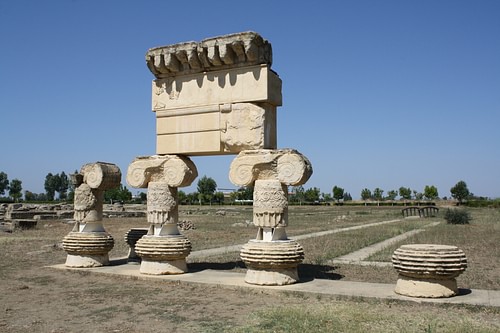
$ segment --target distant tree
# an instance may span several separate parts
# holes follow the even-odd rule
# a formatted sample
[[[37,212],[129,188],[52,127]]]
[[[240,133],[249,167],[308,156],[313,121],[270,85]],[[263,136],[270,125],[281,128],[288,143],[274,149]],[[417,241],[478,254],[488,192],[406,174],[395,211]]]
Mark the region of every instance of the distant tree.
[[[8,175],[4,172],[0,172],[0,195],[4,195],[6,190],[8,190],[9,186],[9,184]]]
[[[21,181],[18,179],[14,179],[10,181],[9,186],[9,196],[17,203],[22,196],[22,181]]]
[[[44,187],[48,201],[53,201],[55,196],[56,189],[58,186],[58,177],[55,177],[52,173],[48,173],[45,178]]]
[[[361,196],[362,200],[366,200],[365,201],[371,198],[372,196],[372,194],[370,190],[366,188],[364,188],[361,192]]]
[[[336,186],[334,186],[332,191],[333,193],[333,197],[336,201],[338,204],[340,201],[340,200],[344,199],[344,189],[340,187]]]
[[[333,198],[331,194],[329,193],[322,193],[321,196],[322,200],[327,203],[331,202],[332,200],[333,202]]]
[[[220,205],[224,204],[224,193],[219,191],[214,193],[213,200],[214,202]]]
[[[415,198],[415,199],[419,201],[423,199],[424,196],[423,193],[419,192],[415,190],[413,190],[413,194]]]
[[[24,194],[25,201],[29,202],[36,201],[36,195],[37,197],[36,193],[34,193],[30,191],[26,190]]]
[[[292,196],[290,197],[290,201],[295,203],[299,203],[300,204],[305,201],[305,191],[302,185],[298,185],[300,186],[294,186],[292,190]]]
[[[465,182],[461,180],[454,186],[450,189],[451,195],[454,199],[458,200],[458,204],[462,204],[464,200],[467,200],[471,194]]]
[[[399,190],[399,195],[402,199],[407,200],[411,200],[412,196],[412,190],[408,187],[400,187]]]
[[[203,176],[198,182],[197,187],[200,203],[204,203],[207,202],[211,203],[214,195],[217,188],[217,185],[214,179],[211,178],[206,176]]]
[[[377,187],[377,188],[374,189],[373,194],[374,200],[375,198],[378,202],[379,201],[383,200],[383,192],[385,192],[381,189]]]
[[[196,192],[192,192],[188,194],[187,195],[186,202],[189,204],[194,204],[198,203],[198,193]]]
[[[254,188],[251,186],[247,186],[249,187],[241,187],[236,191],[231,193],[231,198],[233,201],[238,200],[253,200],[253,192]]]
[[[423,196],[428,200],[434,200],[438,198],[439,196],[437,188],[433,185],[429,186],[430,185],[426,185],[424,189],[424,191]]]
[[[306,202],[313,203],[319,202],[320,198],[320,189],[316,187],[314,187],[306,190],[304,194],[305,200]]]
[[[184,191],[180,190],[178,190],[178,200],[179,204],[186,204],[187,200],[187,195]],[[146,201],[142,199],[142,197],[141,196],[141,201]],[[141,192],[141,194],[143,193],[145,192]]]
[[[70,182],[68,177],[63,170],[61,173],[56,175],[56,177],[58,177],[56,190],[59,194],[59,200],[63,200],[67,198],[67,192],[70,186]]]
[[[396,198],[398,194],[398,191],[394,190],[389,190],[387,193],[386,199],[392,201],[394,201]]]
[[[121,184],[120,185],[120,186],[113,189],[109,189],[105,191],[104,196],[104,200],[111,203],[116,202],[129,202],[132,198],[132,194],[128,189],[128,188]]]
[[[345,203],[347,201],[352,201],[352,195],[351,197],[350,193],[346,192],[345,191],[343,199]]]

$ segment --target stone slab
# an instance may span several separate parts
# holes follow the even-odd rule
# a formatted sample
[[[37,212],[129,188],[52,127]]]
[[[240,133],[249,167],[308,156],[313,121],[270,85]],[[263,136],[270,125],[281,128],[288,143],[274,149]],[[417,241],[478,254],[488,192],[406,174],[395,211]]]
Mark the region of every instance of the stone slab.
[[[343,296],[401,300],[423,303],[462,304],[496,307],[500,307],[500,291],[494,290],[460,289],[458,296],[440,299],[431,299],[415,298],[398,295],[394,292],[394,284],[371,283],[347,281],[317,279],[297,283],[292,285],[276,286],[267,286],[251,285],[244,282],[245,273],[238,273],[215,270],[210,269],[178,275],[169,275],[153,276],[140,274],[138,265],[123,264],[127,259],[116,259],[111,262],[111,266],[107,266],[85,269],[90,273],[129,277],[144,279],[153,279],[167,281],[173,281],[183,283],[210,284],[228,288],[257,288],[263,290],[306,293]],[[62,264],[50,266],[50,268],[81,271],[81,269],[68,268]]]
[[[200,106],[247,102],[256,103],[267,103],[276,106],[282,106],[281,83],[279,76],[265,65],[259,65],[250,67],[237,68],[162,79],[153,80],[152,87],[152,108],[154,112]]]

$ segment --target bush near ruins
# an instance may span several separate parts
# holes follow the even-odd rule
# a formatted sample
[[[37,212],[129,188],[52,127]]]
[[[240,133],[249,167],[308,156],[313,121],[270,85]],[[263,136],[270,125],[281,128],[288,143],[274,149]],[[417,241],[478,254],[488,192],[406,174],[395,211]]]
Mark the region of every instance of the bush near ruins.
[[[471,219],[470,213],[468,211],[461,209],[447,209],[444,218],[447,222],[449,224],[469,224]]]

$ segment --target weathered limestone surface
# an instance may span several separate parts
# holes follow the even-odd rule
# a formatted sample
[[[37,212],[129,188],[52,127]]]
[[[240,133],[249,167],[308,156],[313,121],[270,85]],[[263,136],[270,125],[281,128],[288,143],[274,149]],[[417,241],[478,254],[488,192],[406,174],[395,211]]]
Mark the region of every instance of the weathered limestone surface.
[[[137,242],[140,238],[148,233],[149,228],[133,228],[128,231],[127,232],[124,237],[125,242],[129,245],[129,251],[127,259],[129,263],[135,263],[140,262],[140,258],[137,254],[135,250],[135,247]]]
[[[299,280],[297,266],[304,260],[304,251],[301,245],[295,241],[291,240],[268,241],[256,240],[251,240],[244,245],[240,253],[241,258],[248,268],[245,280],[248,284],[265,285],[285,285],[294,283]]]
[[[248,268],[245,279],[246,283],[261,285],[283,285],[295,283],[299,280],[297,268],[304,258],[304,252],[302,246],[295,241],[287,238],[285,227],[288,225],[288,185],[299,185],[305,183],[312,174],[312,167],[309,161],[297,151],[288,149],[280,150],[262,150],[242,151],[233,161],[230,168],[230,181],[239,186],[254,186],[253,209],[253,224],[258,227],[257,238],[244,245],[240,253],[241,258]]]
[[[113,164],[101,162],[87,164],[83,166],[78,174],[71,175],[73,184],[75,186],[74,209],[74,218],[76,222],[72,232],[65,236],[62,243],[64,249],[68,254],[66,262],[66,266],[73,267],[95,267],[109,264],[109,259],[108,254],[114,245],[113,237],[106,232],[102,224],[103,211],[104,191],[119,186],[121,181],[121,173],[119,168]]]
[[[129,165],[126,178],[128,184],[136,188],[147,188],[149,183],[161,181],[166,183],[172,187],[182,187],[189,186],[198,175],[196,167],[192,161],[188,158],[183,156],[173,155],[159,156],[161,155],[154,155],[152,156],[138,157]]]
[[[188,42],[153,48],[149,50],[146,55],[146,60],[148,67],[157,78],[161,78],[178,75],[180,73],[198,73],[242,66],[250,66],[260,64],[265,64],[270,66],[272,63],[272,51],[271,44],[255,32],[243,32],[204,39],[202,42]]]
[[[395,251],[392,257],[393,267],[398,271],[399,275],[395,290],[396,293],[413,297],[426,297],[431,298],[450,297],[456,295],[458,291],[456,277],[462,273],[467,267],[467,260],[464,252],[455,246],[430,244],[410,244],[402,246]]]
[[[197,175],[197,171],[194,164],[189,158],[176,155],[156,156],[136,158],[129,166],[127,174],[127,181],[132,187],[148,188],[147,203],[147,220],[151,225],[147,234],[140,238],[135,245],[135,251],[142,260],[140,269],[140,273],[153,275],[170,274],[179,274],[187,272],[186,258],[191,250],[191,242],[178,231],[178,187],[190,185]]]
[[[250,149],[275,149],[277,145],[276,140],[276,107],[282,105],[281,81],[277,74],[270,69],[272,61],[272,51],[270,43],[254,32],[246,32],[207,39],[198,43],[194,42],[183,43],[160,47],[149,50],[146,55],[147,65],[156,78],[152,84],[152,106],[157,118],[157,154],[207,155],[234,154]]]

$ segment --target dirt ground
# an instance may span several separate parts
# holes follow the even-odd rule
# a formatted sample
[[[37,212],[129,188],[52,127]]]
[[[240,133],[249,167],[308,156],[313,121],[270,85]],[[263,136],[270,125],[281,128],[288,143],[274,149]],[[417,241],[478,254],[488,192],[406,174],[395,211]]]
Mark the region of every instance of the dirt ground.
[[[60,241],[73,227],[60,221],[44,221],[37,229],[8,233],[0,233],[0,332],[173,332],[230,332],[239,327],[251,325],[256,312],[283,306],[315,308],[338,302],[355,307],[360,304],[372,303],[375,309],[388,310],[396,316],[433,310],[428,306],[411,303],[394,304],[381,301],[344,299],[332,297],[322,297],[291,293],[273,292],[244,289],[126,278],[92,274],[88,270],[74,271],[61,271],[46,266],[64,263],[66,254],[60,247]],[[124,222],[113,221],[105,223],[108,231],[114,235],[121,235],[138,221],[130,220]],[[123,256],[126,252],[126,243],[115,236],[116,245],[110,257]],[[478,315],[480,320],[495,323],[495,313],[472,310],[472,316]],[[224,265],[218,265],[218,269],[224,269]],[[460,309],[468,314],[467,309]]]

